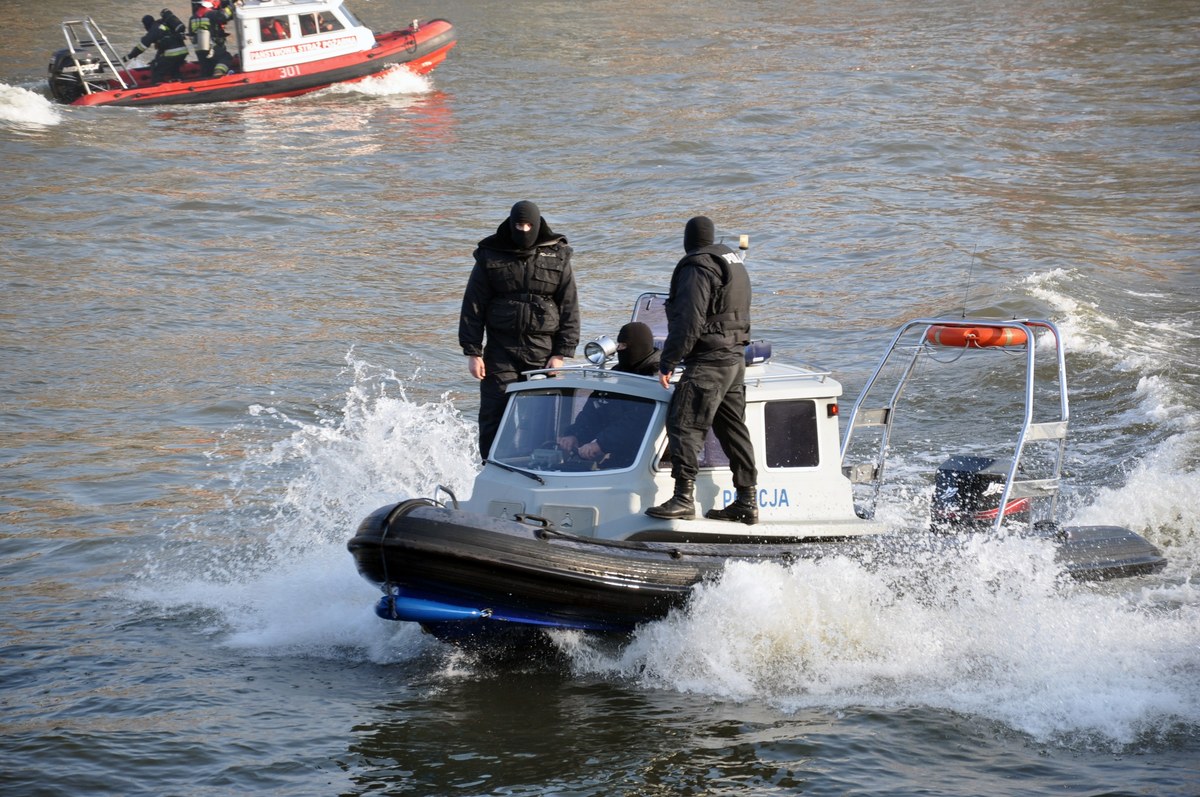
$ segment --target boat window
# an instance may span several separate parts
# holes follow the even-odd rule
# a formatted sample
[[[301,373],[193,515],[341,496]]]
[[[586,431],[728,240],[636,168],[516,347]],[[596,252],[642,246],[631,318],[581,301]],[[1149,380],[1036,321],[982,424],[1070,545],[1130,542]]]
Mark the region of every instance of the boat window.
[[[643,323],[650,327],[657,344],[660,348],[667,335],[668,325],[666,313],[666,294],[647,293],[639,296],[635,306],[632,320]]]
[[[764,406],[766,461],[767,466],[780,468],[813,467],[819,465],[819,457],[815,402],[810,400],[768,401]]]
[[[816,417],[816,403],[810,400],[768,401],[764,406],[766,438],[765,443],[766,464],[770,467],[782,468],[797,467],[816,467],[819,463]],[[698,464],[701,469],[729,468],[729,460],[710,428],[698,458]],[[670,448],[668,444],[658,464],[659,470],[668,470],[671,466]],[[764,444],[755,438],[754,443],[756,447]]]
[[[644,443],[657,401],[602,391],[571,388],[550,389],[522,391],[512,395],[492,451],[492,458],[502,463],[531,470],[580,472],[622,469],[633,465]]]
[[[260,22],[260,29],[261,41],[272,41],[288,39],[291,35],[289,20],[287,16],[263,17]]]
[[[698,456],[698,467],[702,469],[709,468],[729,468],[729,460],[712,430],[710,429],[705,438],[704,444]],[[670,446],[666,445],[658,466],[659,470],[668,470],[672,467]]]
[[[302,35],[306,36],[339,30],[343,28],[341,22],[334,16],[322,13],[312,13],[299,15],[299,22]]]

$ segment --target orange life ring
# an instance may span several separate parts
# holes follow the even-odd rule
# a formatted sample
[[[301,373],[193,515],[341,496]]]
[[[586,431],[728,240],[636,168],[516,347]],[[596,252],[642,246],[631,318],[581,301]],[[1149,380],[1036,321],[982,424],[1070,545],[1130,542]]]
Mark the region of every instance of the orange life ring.
[[[1025,330],[1018,327],[998,325],[994,326],[964,326],[936,325],[928,328],[925,334],[925,340],[936,345],[952,347],[976,347],[980,348],[993,347],[1018,346],[1026,344],[1028,337]]]

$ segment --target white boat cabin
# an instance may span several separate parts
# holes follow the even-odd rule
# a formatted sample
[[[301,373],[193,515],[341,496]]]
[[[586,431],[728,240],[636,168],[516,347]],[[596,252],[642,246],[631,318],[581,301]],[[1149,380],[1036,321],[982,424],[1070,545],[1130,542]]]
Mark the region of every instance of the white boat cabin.
[[[772,361],[767,346],[752,343],[748,350],[746,420],[751,432],[758,471],[759,524],[753,526],[702,518],[705,511],[732,503],[735,494],[726,457],[711,432],[701,458],[701,471],[696,482],[697,518],[693,520],[660,520],[644,515],[644,509],[664,501],[673,491],[665,425],[671,391],[664,390],[656,378],[609,370],[600,355],[596,364],[540,373],[508,387],[509,402],[490,455],[462,509],[494,517],[540,519],[566,532],[609,539],[627,539],[659,532],[682,531],[694,540],[715,536],[837,537],[879,532],[880,524],[860,518],[855,512],[851,484],[841,467],[838,403],[843,387],[825,371]],[[557,448],[556,442],[590,402],[601,400],[623,404],[620,444],[599,463],[573,458]],[[645,294],[639,298],[632,319],[649,325],[660,343],[667,335],[663,294]]]
[[[376,40],[373,32],[365,26],[338,0],[245,0],[227,27],[236,32],[242,72],[279,69],[328,58],[362,52],[375,46]]]

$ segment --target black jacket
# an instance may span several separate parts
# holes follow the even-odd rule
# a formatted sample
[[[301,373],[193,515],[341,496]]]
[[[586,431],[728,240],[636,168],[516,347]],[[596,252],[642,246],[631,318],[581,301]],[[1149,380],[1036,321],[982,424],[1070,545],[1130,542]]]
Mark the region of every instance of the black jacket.
[[[668,333],[661,356],[660,373],[671,373],[678,364],[694,360],[720,364],[730,364],[744,358],[744,347],[749,341],[751,292],[749,277],[740,255],[722,244],[715,244],[689,252],[676,266],[672,276],[670,292],[666,305]]]
[[[185,32],[185,27],[174,18],[164,18],[156,21],[134,47],[127,58],[133,58],[152,47],[156,48],[158,55],[187,56],[187,48],[184,36]]]
[[[570,260],[573,251],[564,236],[555,234],[542,219],[536,244],[532,250],[522,250],[513,242],[506,219],[494,234],[480,241],[474,253],[475,262],[463,297],[459,328],[459,343],[465,355],[483,355],[486,360],[502,359],[539,368],[551,356],[573,357],[579,340],[580,320],[576,287]]]

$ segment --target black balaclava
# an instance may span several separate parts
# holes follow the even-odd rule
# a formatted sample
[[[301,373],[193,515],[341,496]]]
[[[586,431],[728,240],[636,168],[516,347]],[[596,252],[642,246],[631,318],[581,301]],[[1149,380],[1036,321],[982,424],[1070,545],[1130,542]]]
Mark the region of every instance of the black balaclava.
[[[155,18],[148,14],[142,17],[142,23],[145,29],[149,32],[155,23]]]
[[[652,330],[646,324],[639,322],[632,322],[623,326],[618,333],[617,344],[625,343],[625,348],[617,350],[617,357],[618,363],[614,370],[636,373],[640,373],[647,369],[643,367],[646,361],[654,352],[654,342]],[[657,372],[656,366],[652,371]]]
[[[686,223],[684,237],[684,250],[689,253],[703,247],[712,245],[714,241],[715,231],[713,223],[707,216],[695,216]]]
[[[509,219],[510,233],[513,241],[520,249],[529,250],[534,248],[540,231],[541,221],[539,207],[531,201],[524,200],[518,202],[512,206]],[[517,223],[525,222],[531,224],[531,228],[528,232],[517,230]]]

